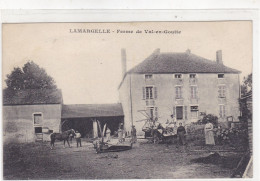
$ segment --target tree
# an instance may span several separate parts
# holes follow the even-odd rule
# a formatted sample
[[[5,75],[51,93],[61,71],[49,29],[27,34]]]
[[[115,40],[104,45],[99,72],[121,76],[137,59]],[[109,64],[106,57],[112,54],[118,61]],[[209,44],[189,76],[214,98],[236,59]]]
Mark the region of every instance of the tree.
[[[242,116],[239,117],[242,122],[247,122],[248,119],[251,119],[252,121],[252,114],[248,108],[247,102],[246,99],[239,99],[239,103],[240,109]],[[250,74],[246,77],[244,77],[243,84],[241,86],[241,97],[246,96],[251,90],[252,92],[252,73]]]
[[[252,90],[252,73],[250,74],[246,77],[244,77],[243,84],[241,86],[241,95],[243,96],[247,94],[248,92]]]
[[[7,79],[5,80],[7,87],[8,90],[12,91],[30,89],[57,89],[57,87],[53,78],[47,74],[45,70],[41,68],[36,64],[32,61],[28,61],[22,68],[16,67],[11,73],[7,75]]]

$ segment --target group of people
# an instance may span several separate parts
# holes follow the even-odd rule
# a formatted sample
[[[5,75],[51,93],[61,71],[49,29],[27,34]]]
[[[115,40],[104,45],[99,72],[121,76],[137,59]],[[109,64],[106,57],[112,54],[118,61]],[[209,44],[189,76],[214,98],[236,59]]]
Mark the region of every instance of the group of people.
[[[186,132],[185,128],[180,121],[179,125],[178,125],[176,120],[172,114],[171,116],[171,121],[167,120],[166,123],[162,124],[162,125],[165,129],[165,134],[168,135],[174,135],[175,140],[177,137],[179,141],[179,142],[181,145],[185,145],[186,144],[186,140],[185,138]],[[215,145],[214,134],[214,125],[208,120],[206,124],[205,125],[204,129],[205,137],[205,144],[208,145]]]
[[[167,121],[165,128],[166,132],[170,134],[175,136],[175,138],[178,138],[180,144],[182,145],[186,145],[186,141],[185,137],[186,133],[185,127],[181,124],[183,123],[179,123],[179,126],[177,126],[177,123],[172,121],[172,122]],[[214,127],[213,124],[208,121],[205,125],[204,129],[205,137],[205,144],[208,145],[215,145],[214,135],[213,131]],[[119,126],[118,133],[118,142],[122,143],[125,139],[125,133],[124,128],[122,122]],[[135,143],[137,140],[136,129],[134,125],[133,124],[131,131],[132,143]],[[77,143],[77,147],[82,146],[81,143],[81,134],[77,131],[75,131],[75,138]],[[106,141],[108,142],[110,141],[111,131],[108,127],[106,130]],[[70,137],[70,141],[72,141],[72,136],[73,138],[72,134]]]
[[[117,130],[118,136],[118,142],[121,143],[125,141],[126,132],[125,132],[124,128],[123,123],[120,123],[118,131]],[[134,143],[137,141],[136,130],[135,126],[133,125],[131,129],[131,135],[132,139],[131,142]],[[109,133],[111,132],[109,129]],[[107,135],[107,132],[106,133]]]

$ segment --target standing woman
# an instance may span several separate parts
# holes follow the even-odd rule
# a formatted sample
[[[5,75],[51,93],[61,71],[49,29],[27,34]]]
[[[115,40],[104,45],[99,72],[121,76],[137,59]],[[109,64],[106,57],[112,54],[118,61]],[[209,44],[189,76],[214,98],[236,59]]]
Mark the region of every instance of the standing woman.
[[[213,128],[213,124],[208,121],[207,122],[204,129],[205,135],[205,141],[206,145],[215,145],[214,135],[213,130],[214,126]]]

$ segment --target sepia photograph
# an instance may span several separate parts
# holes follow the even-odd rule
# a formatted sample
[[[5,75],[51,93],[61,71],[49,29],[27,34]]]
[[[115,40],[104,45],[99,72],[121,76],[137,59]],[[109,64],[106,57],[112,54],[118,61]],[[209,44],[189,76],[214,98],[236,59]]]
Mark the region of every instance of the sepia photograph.
[[[148,22],[88,23],[2,23],[2,116],[3,180],[40,180],[131,179],[178,179],[253,178],[253,101],[252,97],[253,43],[253,21],[202,21]]]

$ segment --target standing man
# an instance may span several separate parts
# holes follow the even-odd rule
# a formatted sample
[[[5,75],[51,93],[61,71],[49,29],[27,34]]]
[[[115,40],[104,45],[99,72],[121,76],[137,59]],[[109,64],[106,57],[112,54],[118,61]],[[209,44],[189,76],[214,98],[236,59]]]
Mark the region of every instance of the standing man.
[[[77,148],[80,144],[80,147],[82,147],[81,142],[81,135],[77,130],[75,133],[76,136],[75,136],[77,144]]]
[[[182,123],[179,123],[179,126],[177,130],[177,136],[178,134],[180,144],[185,145],[186,144],[185,137],[186,131],[184,127],[183,128]]]
[[[132,138],[132,143],[136,143],[137,139],[136,134],[136,129],[134,125],[133,124],[131,132]]]

